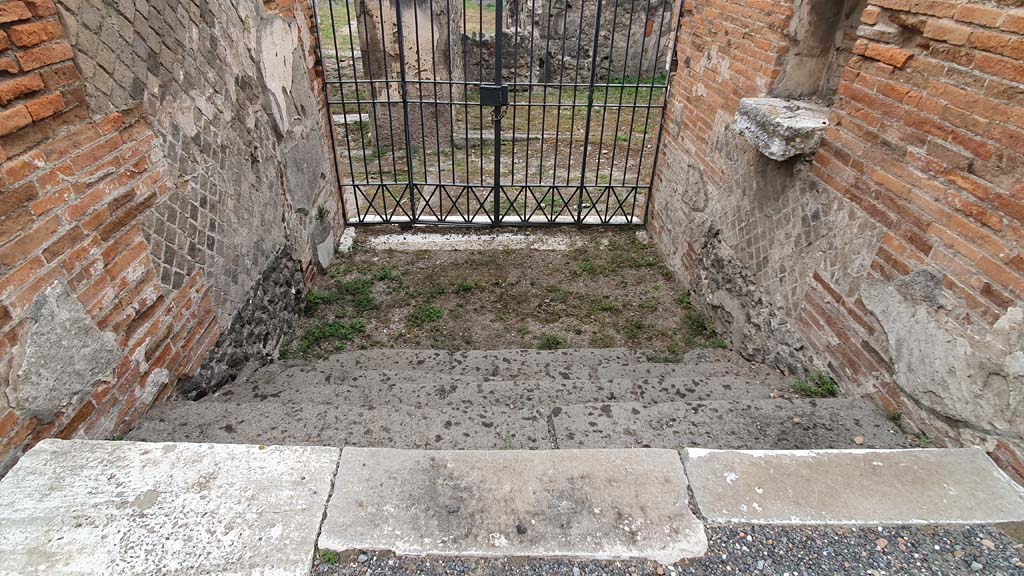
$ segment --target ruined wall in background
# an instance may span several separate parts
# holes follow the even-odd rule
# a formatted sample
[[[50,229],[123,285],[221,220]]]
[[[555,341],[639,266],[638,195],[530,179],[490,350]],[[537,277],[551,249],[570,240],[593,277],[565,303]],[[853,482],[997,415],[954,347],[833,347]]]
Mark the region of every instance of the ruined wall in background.
[[[269,264],[286,259],[311,277],[313,249],[332,228],[315,214],[322,205],[339,231],[341,215],[333,180],[325,110],[315,72],[311,14],[305,1],[153,0],[10,0],[0,3],[0,141],[3,183],[0,205],[0,475],[37,439],[49,436],[109,437],[124,432],[153,401],[193,374],[228,326],[244,331],[236,320],[249,301],[269,293],[258,284]],[[301,275],[286,275],[299,284],[279,298],[292,300],[301,290]],[[264,344],[273,348],[279,335],[265,334]]]
[[[678,68],[673,83],[650,218],[652,234],[671,263],[691,285],[718,328],[747,356],[765,359],[792,373],[815,367],[833,374],[849,394],[873,394],[889,412],[899,412],[938,443],[983,445],[1000,464],[1024,480],[1024,210],[1024,11],[1010,4],[929,0],[871,0],[866,4],[821,1],[817,8],[804,1],[707,0],[687,3],[677,48]],[[832,104],[830,126],[815,156],[776,162],[763,156],[733,129],[741,97],[798,96]],[[812,39],[829,35],[804,27],[812,14],[841,14],[832,50],[818,67],[823,76],[794,81],[792,59],[816,53]]]

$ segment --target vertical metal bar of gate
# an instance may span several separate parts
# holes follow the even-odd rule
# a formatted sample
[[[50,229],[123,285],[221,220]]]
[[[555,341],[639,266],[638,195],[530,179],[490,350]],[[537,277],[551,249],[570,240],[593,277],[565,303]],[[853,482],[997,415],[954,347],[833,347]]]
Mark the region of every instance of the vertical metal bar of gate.
[[[495,225],[501,222],[500,202],[501,182],[501,143],[503,114],[501,105],[497,105],[492,109],[494,139],[493,148],[494,152],[493,171],[494,184],[492,189],[493,199],[493,214],[492,221]],[[496,0],[495,44],[494,85],[500,94],[503,84],[503,31],[504,27],[503,20],[503,10],[504,0]]]
[[[587,105],[585,125],[585,131],[582,154],[579,191],[579,196],[577,204],[577,211],[575,220],[578,225],[582,223],[583,196],[585,192],[585,184],[587,161],[590,139],[591,123],[593,108],[593,99],[597,68],[597,55],[599,47],[600,27],[602,7],[602,0],[597,0],[592,56],[590,68],[590,76],[588,86]]]
[[[407,69],[407,63],[405,47],[405,38],[402,17],[402,0],[394,0],[395,4],[396,23],[398,38],[401,103],[403,108],[405,152],[407,173],[406,174],[406,189],[409,193],[410,209],[410,218],[414,223],[419,219],[416,207],[416,187],[413,176],[413,151],[411,142],[409,108]],[[422,119],[422,103],[419,110]],[[399,195],[400,202],[403,195]],[[416,33],[418,39],[418,29]]]

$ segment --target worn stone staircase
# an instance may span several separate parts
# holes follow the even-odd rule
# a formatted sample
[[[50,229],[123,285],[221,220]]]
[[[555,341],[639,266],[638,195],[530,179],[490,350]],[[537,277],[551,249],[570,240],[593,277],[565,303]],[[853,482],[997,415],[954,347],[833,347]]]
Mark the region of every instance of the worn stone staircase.
[[[622,349],[518,350],[452,352],[381,349],[340,353],[316,362],[280,362],[260,369],[197,401],[169,401],[151,411],[128,436],[129,440],[441,449],[663,448],[704,447],[740,449],[889,448],[906,446],[908,441],[884,412],[867,400],[847,398],[812,399],[793,396],[790,389],[793,379],[724,350],[691,351],[678,363],[651,363],[640,353]]]

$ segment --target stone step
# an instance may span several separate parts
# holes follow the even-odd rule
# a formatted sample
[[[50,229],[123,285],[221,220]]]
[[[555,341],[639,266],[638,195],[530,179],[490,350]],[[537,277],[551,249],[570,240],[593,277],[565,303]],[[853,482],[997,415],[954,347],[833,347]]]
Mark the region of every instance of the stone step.
[[[879,407],[867,400],[842,398],[802,399],[732,400],[701,402],[675,402],[646,406],[636,403],[581,404],[564,407],[552,416],[559,448],[612,448],[653,447],[666,448],[703,447],[730,449],[788,449],[897,448],[908,446],[908,439]]]
[[[260,402],[271,399],[295,402],[322,402],[378,406],[396,404],[415,406],[456,406],[497,405],[521,407],[626,401],[634,401],[649,405],[663,402],[738,399],[765,399],[789,389],[790,380],[773,374],[770,379],[760,380],[736,376],[703,376],[699,364],[691,377],[669,378],[659,382],[636,381],[628,379],[594,380],[510,380],[429,372],[372,370],[337,374],[320,370],[317,366],[302,365],[275,369],[229,384],[203,401]]]
[[[646,362],[644,353],[618,348],[603,349],[521,350],[487,350],[454,352],[434,350],[373,349],[338,353],[317,362],[287,363],[288,366],[309,365],[322,372],[335,374],[363,370],[438,372],[449,375],[497,378],[507,380],[560,380],[629,379],[659,382],[666,379],[696,376],[738,376],[764,380],[780,373],[766,366],[747,362],[735,353],[725,350],[698,350],[688,353],[677,363]]]
[[[168,402],[152,411],[127,437],[133,440],[348,446],[439,449],[658,448],[708,447],[730,449],[761,449],[887,448],[906,447],[907,440],[879,408],[862,399],[779,400],[723,400],[703,402],[675,402],[646,406],[638,402],[554,405],[548,407],[514,408],[499,405],[418,407],[401,404],[374,406],[320,402]]]

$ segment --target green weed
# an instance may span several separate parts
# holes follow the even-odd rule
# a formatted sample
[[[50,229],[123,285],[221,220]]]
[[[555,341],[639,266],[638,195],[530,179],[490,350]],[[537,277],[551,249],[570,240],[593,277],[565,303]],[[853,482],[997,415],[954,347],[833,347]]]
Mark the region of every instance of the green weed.
[[[338,553],[332,550],[320,550],[319,553],[321,563],[325,565],[337,565],[340,561],[340,557]]]
[[[323,342],[330,340],[336,341],[336,348],[340,350],[344,349],[348,343],[366,331],[364,321],[358,320],[345,321],[337,320],[315,325],[307,329],[302,335],[298,343],[297,351],[304,354],[313,350]]]
[[[599,296],[592,299],[592,309],[596,312],[607,312],[616,313],[621,310],[621,305],[617,302],[605,296]]]
[[[806,378],[796,382],[793,386],[794,391],[808,397],[820,398],[835,397],[839,394],[839,386],[830,376],[822,372],[817,371],[812,373]]]
[[[374,274],[375,281],[396,281],[400,279],[400,273],[389,267],[381,267],[376,270]]]
[[[565,341],[561,336],[550,334],[544,334],[541,339],[537,347],[539,350],[556,350],[565,347]]]
[[[411,312],[407,318],[407,322],[412,326],[417,327],[423,326],[441,319],[444,315],[444,309],[439,306],[433,305],[426,305],[418,308]]]

